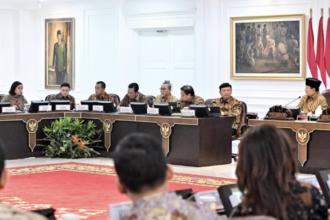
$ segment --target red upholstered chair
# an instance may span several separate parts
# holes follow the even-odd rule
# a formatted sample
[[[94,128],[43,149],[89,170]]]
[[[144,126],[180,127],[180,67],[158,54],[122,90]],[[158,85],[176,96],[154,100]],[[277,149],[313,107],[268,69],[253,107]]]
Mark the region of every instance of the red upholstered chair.
[[[330,103],[330,89],[323,91],[322,94],[327,100],[328,106]]]

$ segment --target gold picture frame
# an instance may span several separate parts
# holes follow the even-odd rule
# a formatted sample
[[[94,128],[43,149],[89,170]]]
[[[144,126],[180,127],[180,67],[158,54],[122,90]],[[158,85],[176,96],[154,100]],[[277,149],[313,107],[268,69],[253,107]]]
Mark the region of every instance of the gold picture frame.
[[[59,89],[61,84],[65,81],[71,85],[71,90],[73,90],[75,86],[75,31],[75,18],[59,18],[57,19],[45,19],[45,89]]]
[[[306,70],[305,47],[306,47],[305,18],[305,14],[296,14],[294,15],[262,16],[252,17],[234,17],[230,18],[230,33],[231,79],[238,80],[304,80],[306,75]]]

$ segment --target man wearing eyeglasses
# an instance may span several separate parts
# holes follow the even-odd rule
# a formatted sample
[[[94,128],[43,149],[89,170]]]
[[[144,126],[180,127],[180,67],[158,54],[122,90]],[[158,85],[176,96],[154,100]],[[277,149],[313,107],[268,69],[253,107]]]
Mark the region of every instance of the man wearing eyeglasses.
[[[178,99],[174,96],[172,96],[171,91],[172,84],[171,86],[170,81],[165,80],[163,84],[162,84],[160,89],[161,91],[161,95],[158,95],[156,98],[155,103],[164,103],[173,102],[177,102]]]

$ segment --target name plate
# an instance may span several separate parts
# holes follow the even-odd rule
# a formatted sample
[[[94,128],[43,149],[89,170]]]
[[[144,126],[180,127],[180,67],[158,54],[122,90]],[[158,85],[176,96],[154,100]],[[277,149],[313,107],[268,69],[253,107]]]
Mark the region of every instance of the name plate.
[[[154,115],[158,115],[159,113],[159,109],[157,108],[148,108],[147,110],[147,114]]]
[[[286,118],[287,116],[287,114],[282,112],[269,112],[269,117],[282,118]]]
[[[195,117],[195,110],[188,110],[184,109],[182,110],[181,111],[181,116],[191,117]]]
[[[51,105],[39,105],[38,107],[38,111],[41,112],[53,111],[52,110]]]
[[[16,113],[16,107],[14,106],[10,107],[2,107],[2,113]]]
[[[93,105],[93,111],[101,112],[105,111],[104,110],[102,105]]]
[[[321,115],[321,119],[326,120],[330,120],[330,115]]]
[[[120,109],[119,113],[133,113],[133,111],[131,107],[120,107]]]
[[[70,105],[56,105],[55,107],[56,111],[70,111]]]
[[[121,203],[109,205],[108,212],[108,220],[120,220],[124,218],[132,208],[133,206],[132,202],[123,202],[125,203]]]
[[[89,111],[88,106],[89,105],[77,105],[76,108],[77,111]]]

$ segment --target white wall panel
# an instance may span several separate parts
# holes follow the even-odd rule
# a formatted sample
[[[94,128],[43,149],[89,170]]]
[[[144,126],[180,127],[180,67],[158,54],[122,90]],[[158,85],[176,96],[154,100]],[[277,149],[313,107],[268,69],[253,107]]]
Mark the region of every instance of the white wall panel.
[[[97,81],[104,81],[107,85],[107,91],[115,94],[116,84],[116,80],[117,73],[115,72],[116,54],[116,44],[115,21],[115,13],[113,8],[109,8],[107,9],[100,9],[86,10],[85,13],[85,50],[85,64],[84,77],[82,81],[85,88],[82,92],[82,99],[87,99],[90,94],[94,93],[94,86]]]
[[[14,24],[14,11],[0,11],[0,49],[0,79],[1,77],[0,84],[0,92],[3,94],[8,94],[10,86],[14,79],[15,73],[15,52],[16,48],[14,40],[15,39]]]

